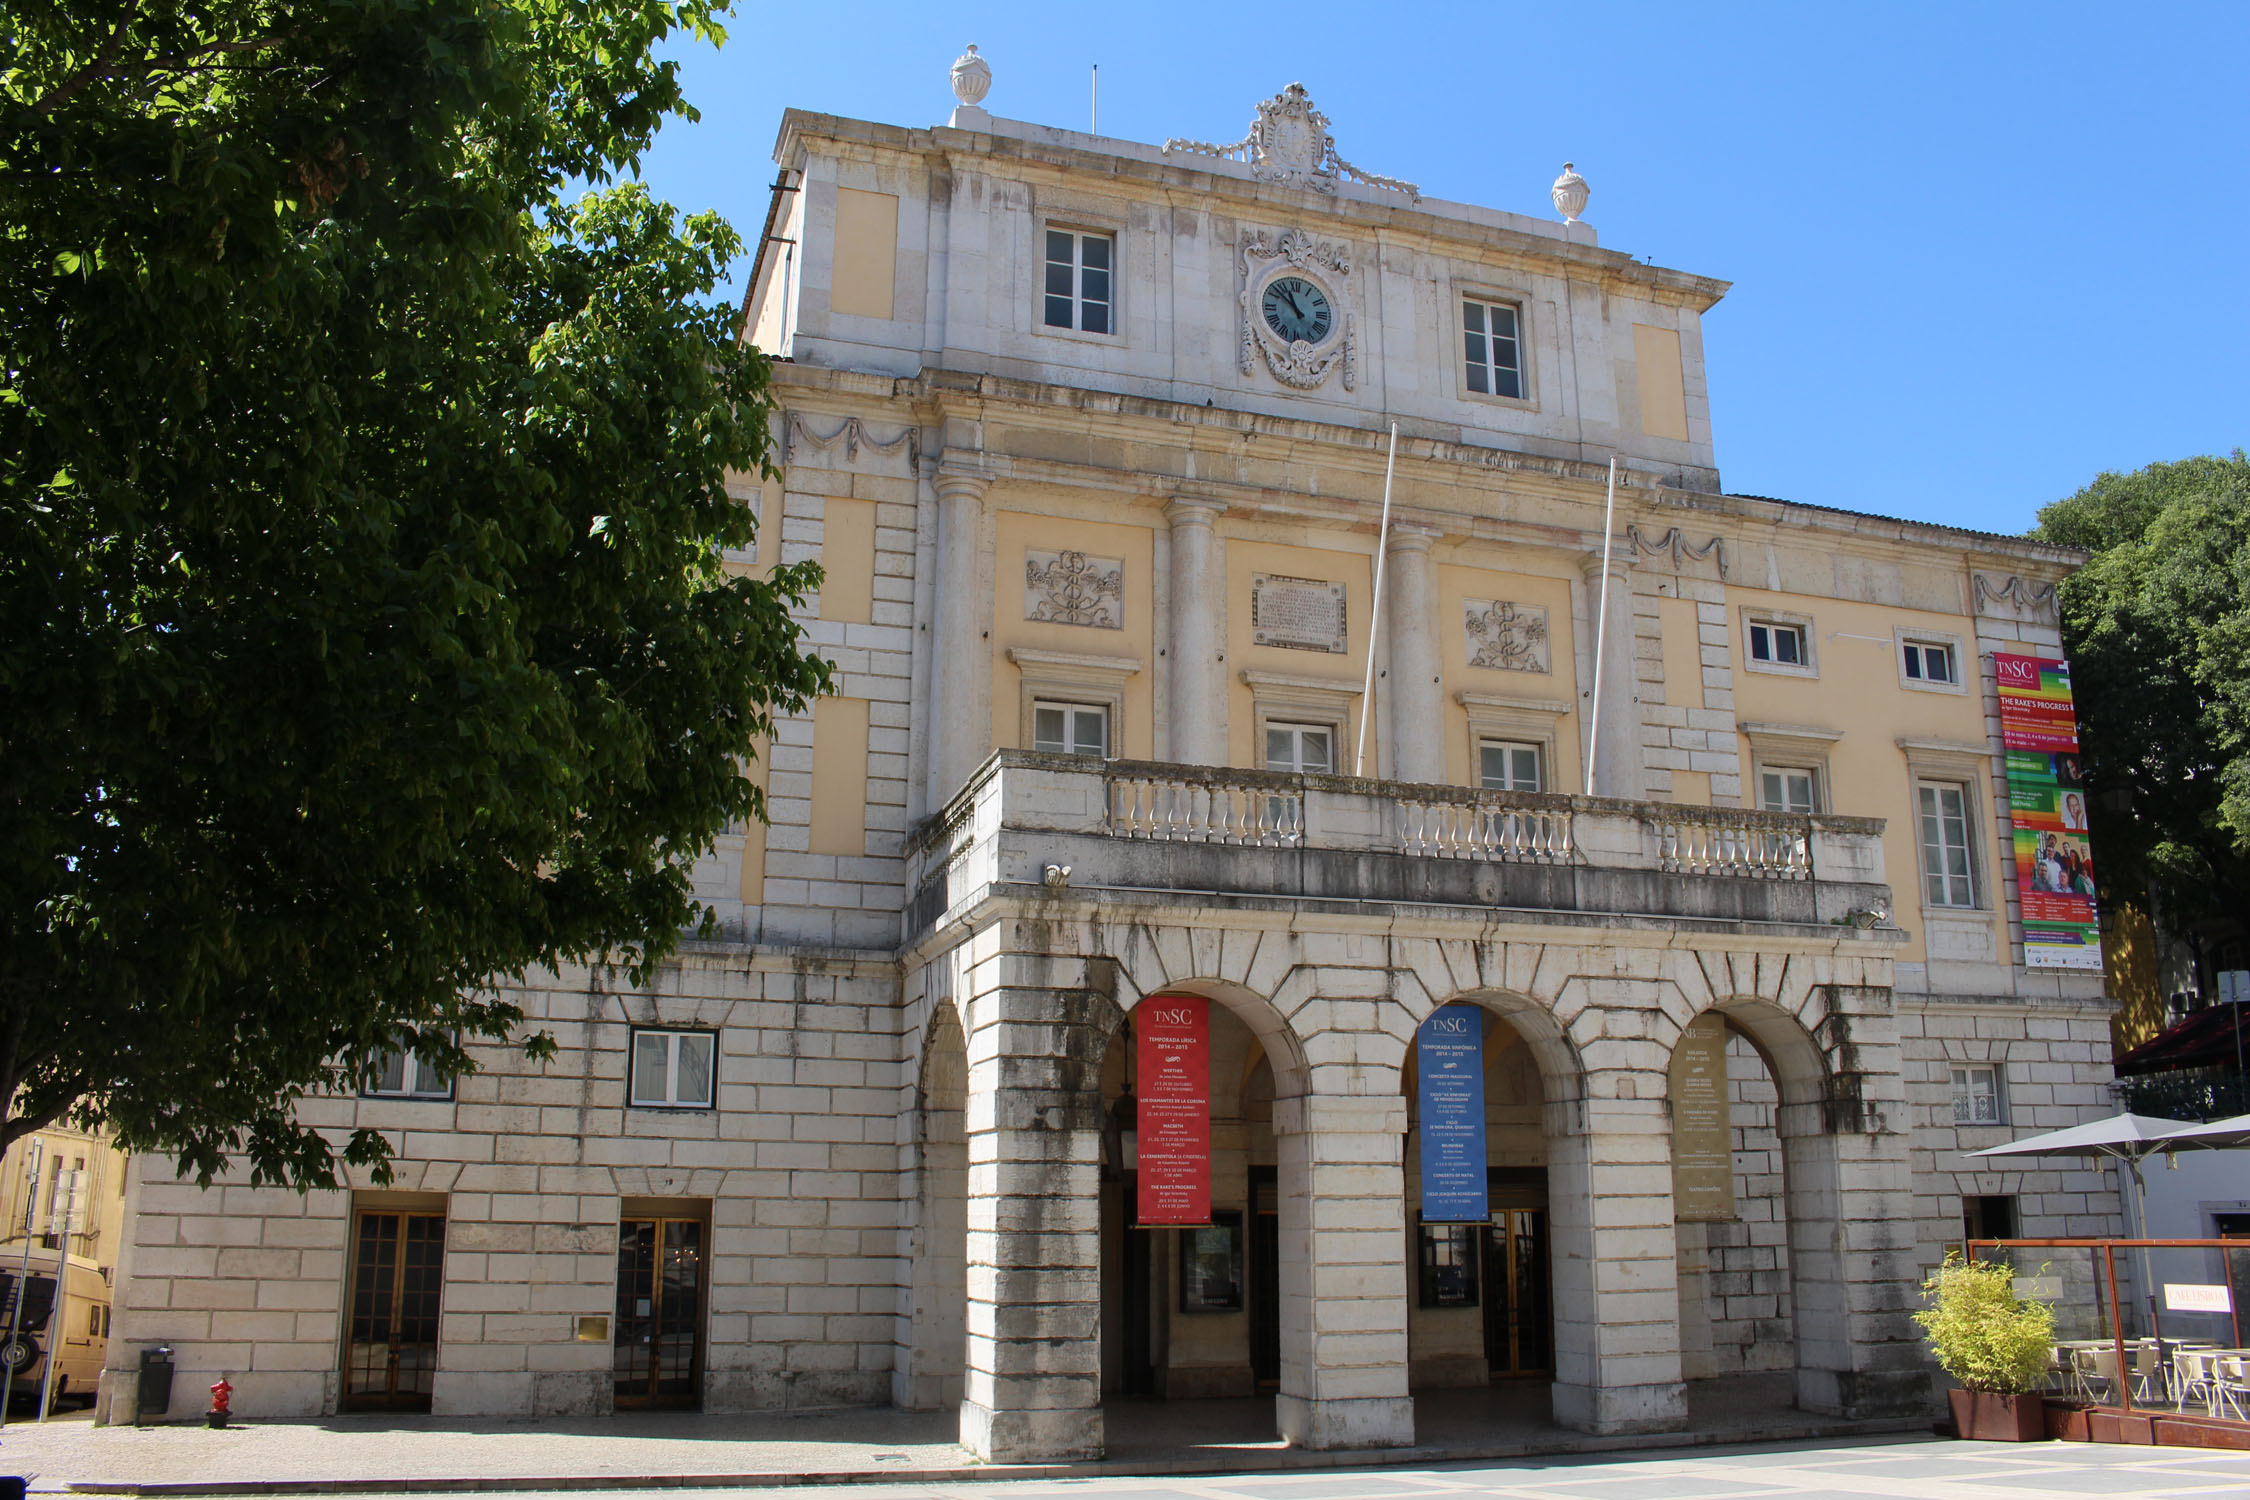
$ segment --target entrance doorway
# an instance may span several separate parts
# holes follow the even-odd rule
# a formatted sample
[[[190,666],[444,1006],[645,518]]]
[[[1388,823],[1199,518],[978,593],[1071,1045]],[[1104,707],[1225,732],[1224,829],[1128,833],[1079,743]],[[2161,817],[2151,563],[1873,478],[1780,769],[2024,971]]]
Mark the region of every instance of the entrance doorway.
[[[1550,1375],[1553,1367],[1547,1212],[1543,1200],[1539,1206],[1501,1207],[1506,1187],[1494,1182],[1490,1222],[1483,1235],[1484,1340],[1487,1366],[1491,1380]],[[1544,1200],[1543,1180],[1538,1195]]]
[[[706,1226],[702,1215],[624,1216],[620,1228],[614,1368],[617,1407],[694,1407],[700,1405],[701,1342]]]
[[[356,1214],[353,1232],[352,1298],[343,1375],[342,1406],[350,1410],[429,1411],[434,1380],[443,1274],[445,1214],[364,1209]]]

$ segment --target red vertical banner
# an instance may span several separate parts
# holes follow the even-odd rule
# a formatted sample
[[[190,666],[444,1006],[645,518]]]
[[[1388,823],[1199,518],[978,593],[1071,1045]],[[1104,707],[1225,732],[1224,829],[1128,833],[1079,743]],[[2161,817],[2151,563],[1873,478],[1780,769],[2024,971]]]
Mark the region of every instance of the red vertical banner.
[[[1135,1009],[1138,1116],[1137,1129],[1138,1224],[1149,1226],[1210,1224],[1210,1114],[1208,1001],[1201,996],[1166,994],[1150,997]]]

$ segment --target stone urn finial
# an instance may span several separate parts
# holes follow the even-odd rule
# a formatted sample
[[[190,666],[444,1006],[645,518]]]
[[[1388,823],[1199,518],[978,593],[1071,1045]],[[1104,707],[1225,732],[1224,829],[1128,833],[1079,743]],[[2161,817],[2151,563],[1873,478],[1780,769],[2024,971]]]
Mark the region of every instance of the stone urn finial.
[[[952,64],[950,78],[957,99],[963,106],[977,107],[988,92],[991,84],[991,70],[989,65],[979,54],[976,44],[968,44],[964,53]]]
[[[1567,223],[1578,223],[1590,196],[1590,189],[1586,180],[1575,171],[1574,164],[1566,162],[1562,173],[1554,182],[1551,190],[1553,202]]]

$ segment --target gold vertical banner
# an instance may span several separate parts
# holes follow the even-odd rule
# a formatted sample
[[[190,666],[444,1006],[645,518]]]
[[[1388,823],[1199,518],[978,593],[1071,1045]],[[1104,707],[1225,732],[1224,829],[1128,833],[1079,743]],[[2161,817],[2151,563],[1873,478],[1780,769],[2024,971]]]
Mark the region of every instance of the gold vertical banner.
[[[1669,1083],[1672,1112],[1672,1154],[1676,1221],[1685,1222],[1731,1221],[1735,1216],[1726,1058],[1728,1035],[1725,1020],[1717,1012],[1705,1012],[1694,1019],[1680,1036],[1671,1061]]]

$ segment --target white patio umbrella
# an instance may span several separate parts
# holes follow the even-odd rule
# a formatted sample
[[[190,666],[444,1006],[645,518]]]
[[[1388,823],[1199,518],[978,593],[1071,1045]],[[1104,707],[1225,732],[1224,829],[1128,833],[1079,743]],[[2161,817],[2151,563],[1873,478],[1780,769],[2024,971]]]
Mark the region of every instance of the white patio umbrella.
[[[2021,1156],[2093,1156],[2114,1159],[2129,1172],[2134,1188],[2135,1219],[2142,1237],[2146,1238],[2145,1189],[2140,1163],[2148,1156],[2161,1151],[2206,1148],[2239,1143],[2219,1138],[2188,1139],[2190,1133],[2215,1128],[2185,1121],[2122,1113],[2112,1117],[2046,1133],[1968,1154],[1974,1158]]]
[[[2220,1149],[2250,1146],[2250,1113],[2199,1125],[2191,1125],[2180,1131],[2164,1149]]]

